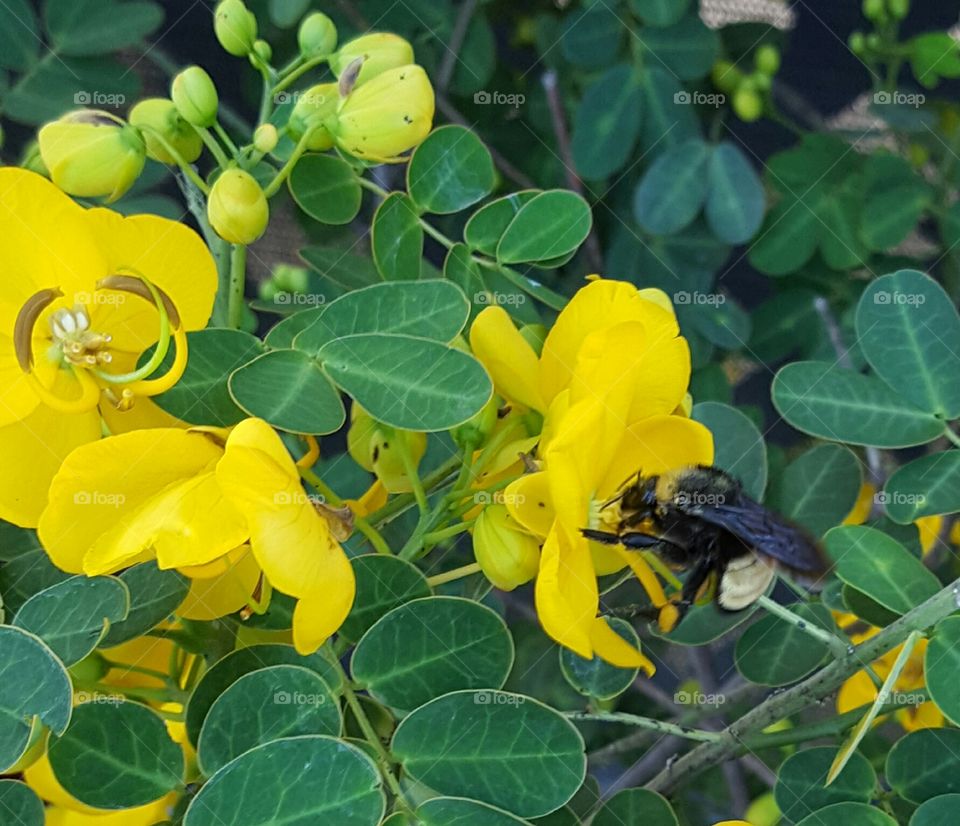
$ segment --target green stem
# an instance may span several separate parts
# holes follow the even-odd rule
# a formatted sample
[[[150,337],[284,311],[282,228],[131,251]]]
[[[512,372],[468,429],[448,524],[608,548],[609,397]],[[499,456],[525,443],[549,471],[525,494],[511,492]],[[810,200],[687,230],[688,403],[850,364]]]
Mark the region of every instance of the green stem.
[[[380,527],[395,518],[401,513],[407,510],[414,502],[412,494],[401,494],[396,496],[379,509],[367,517],[371,524]],[[426,490],[432,491],[451,476],[461,464],[460,456],[453,456],[422,479],[423,485]]]
[[[293,69],[276,83],[271,90],[271,94],[275,95],[286,88],[304,74],[313,68],[327,61],[330,56],[315,57]]]
[[[272,197],[280,188],[302,155],[306,152],[308,143],[313,133],[313,130],[309,130],[301,137],[294,150],[284,165],[270,183],[264,190],[264,194],[268,198]]]
[[[183,157],[164,137],[160,132],[148,126],[141,126],[137,127],[143,132],[155,139],[174,160],[195,186],[205,195],[209,194],[210,188],[187,161]]]
[[[620,723],[633,726],[665,735],[672,735],[691,740],[707,743],[715,742],[721,737],[720,733],[693,728],[652,718],[621,712],[586,712],[575,711],[563,713],[568,719],[577,720]]]
[[[239,155],[239,151],[237,146],[223,127],[218,121],[215,121],[213,125],[213,129],[227,147],[231,153],[235,158]]]
[[[230,161],[220,145],[209,129],[202,127],[194,127],[209,150],[214,156],[218,164],[223,169],[230,167]]]
[[[145,675],[157,679],[166,684],[172,682],[170,674],[143,667],[114,661],[104,658],[104,662],[111,668]]]
[[[372,544],[377,553],[387,555],[392,555],[391,549],[381,534],[363,517],[354,512],[353,517],[353,524]],[[308,468],[299,468],[300,476],[324,496],[327,501],[335,507],[343,506],[343,500],[314,472]]]
[[[841,658],[848,655],[852,647],[849,642],[844,643],[840,638],[790,610],[765,595],[761,595],[756,601],[764,609],[826,646],[835,657]]]
[[[955,447],[960,447],[960,435],[953,431],[949,425],[945,425],[944,430],[944,435],[952,442]]]
[[[434,587],[464,578],[481,572],[481,566],[477,563],[471,563],[443,573],[432,576],[427,578],[427,582],[430,587]]]
[[[245,245],[239,244],[234,244],[231,249],[230,262],[227,322],[228,326],[235,329],[240,329],[243,317],[243,304],[245,285],[247,249]]]
[[[458,535],[465,532],[473,525],[475,520],[467,520],[469,521],[460,522],[442,529],[426,533],[423,537],[424,544],[434,545],[440,542]]]
[[[414,497],[421,514],[426,514],[429,509],[429,505],[426,493],[419,475],[418,465],[413,457],[406,439],[401,437],[392,440],[396,446],[401,458],[405,472],[411,484]]]

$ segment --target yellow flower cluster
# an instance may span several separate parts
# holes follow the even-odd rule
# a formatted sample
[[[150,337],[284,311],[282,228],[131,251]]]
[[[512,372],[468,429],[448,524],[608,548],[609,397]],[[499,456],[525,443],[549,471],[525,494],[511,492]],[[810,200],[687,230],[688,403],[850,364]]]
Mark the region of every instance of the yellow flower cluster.
[[[517,526],[543,545],[536,575],[536,608],[544,629],[553,639],[587,659],[596,655],[616,665],[654,670],[653,663],[618,635],[600,615],[597,577],[631,566],[658,608],[667,601],[658,580],[641,556],[597,545],[583,537],[580,529],[604,527],[603,504],[636,473],[655,474],[683,465],[713,462],[713,441],[708,429],[687,417],[690,355],[667,296],[658,290],[640,290],[628,283],[597,278],[577,293],[555,321],[539,355],[500,307],[488,307],[475,319],[470,336],[471,347],[490,372],[498,393],[519,411],[530,409],[544,417],[533,471],[507,485],[502,500]],[[481,537],[478,559],[494,583],[504,576],[490,560],[496,558],[496,549],[485,548]],[[524,570],[529,570],[529,556],[524,556]]]

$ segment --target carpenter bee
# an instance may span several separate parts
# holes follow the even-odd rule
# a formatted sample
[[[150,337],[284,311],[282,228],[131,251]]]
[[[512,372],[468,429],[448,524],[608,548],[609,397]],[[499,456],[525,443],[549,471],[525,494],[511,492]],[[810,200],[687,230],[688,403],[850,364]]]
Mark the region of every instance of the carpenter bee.
[[[704,465],[685,467],[655,476],[633,476],[602,509],[615,531],[583,529],[582,533],[591,540],[637,550],[652,549],[671,567],[689,570],[669,625],[675,627],[702,592],[713,592],[716,604],[725,611],[738,611],[749,607],[765,592],[779,569],[806,585],[813,588],[828,569],[816,541],[796,525],[747,496],[738,481],[719,468]]]

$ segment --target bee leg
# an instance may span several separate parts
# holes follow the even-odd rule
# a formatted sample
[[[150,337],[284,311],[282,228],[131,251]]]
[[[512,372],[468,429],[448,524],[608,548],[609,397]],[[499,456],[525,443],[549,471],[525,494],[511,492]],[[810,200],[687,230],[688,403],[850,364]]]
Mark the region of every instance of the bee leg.
[[[693,605],[701,588],[716,567],[716,561],[712,555],[707,555],[700,560],[690,571],[684,583],[681,593],[681,598],[677,603],[677,608],[681,619]]]
[[[620,534],[589,529],[581,529],[581,533],[585,538],[605,544],[612,545],[619,544],[630,550],[637,550],[658,549],[678,552],[685,557],[687,551],[681,546],[663,537],[636,532],[629,532]]]

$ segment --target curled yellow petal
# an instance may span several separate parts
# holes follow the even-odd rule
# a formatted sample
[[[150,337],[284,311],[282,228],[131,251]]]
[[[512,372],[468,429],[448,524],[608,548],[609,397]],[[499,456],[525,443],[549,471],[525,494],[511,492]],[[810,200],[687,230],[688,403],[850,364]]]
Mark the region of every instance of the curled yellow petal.
[[[518,403],[543,413],[547,410],[540,393],[538,380],[539,364],[537,355],[514,324],[508,313],[500,306],[490,306],[478,314],[470,329],[470,344],[473,352],[490,374],[497,392],[510,402]]]
[[[649,678],[657,671],[655,665],[634,646],[614,631],[603,617],[596,617],[591,629],[591,641],[595,654],[605,661],[613,665],[624,668],[638,668],[643,670]]]

